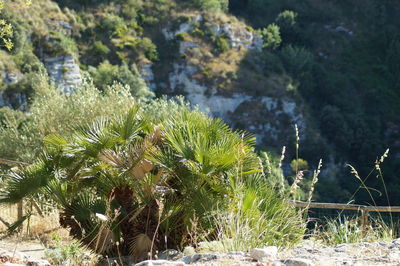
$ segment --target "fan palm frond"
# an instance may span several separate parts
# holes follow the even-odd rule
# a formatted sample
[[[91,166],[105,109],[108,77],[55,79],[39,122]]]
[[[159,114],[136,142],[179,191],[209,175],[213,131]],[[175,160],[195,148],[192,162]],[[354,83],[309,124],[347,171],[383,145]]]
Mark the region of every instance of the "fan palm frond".
[[[139,106],[133,106],[126,116],[118,118],[114,122],[111,126],[111,130],[114,135],[119,138],[120,142],[125,143],[129,143],[136,138],[140,136],[143,131],[147,132],[150,127],[149,123],[139,114]]]
[[[112,231],[104,226],[101,226],[101,227],[90,245],[94,251],[100,254],[105,254],[110,252],[113,247],[115,243],[115,241],[114,236]]]
[[[146,258],[151,250],[152,244],[152,240],[148,235],[141,233],[132,238],[129,243],[129,253],[134,259],[139,260]]]
[[[49,168],[47,164],[46,159],[42,158],[37,160],[37,162],[29,166],[22,171],[11,172],[6,178],[6,184],[5,188],[0,193],[0,203],[16,203],[24,198],[37,193],[39,189],[47,185],[48,180],[52,178],[53,170]]]

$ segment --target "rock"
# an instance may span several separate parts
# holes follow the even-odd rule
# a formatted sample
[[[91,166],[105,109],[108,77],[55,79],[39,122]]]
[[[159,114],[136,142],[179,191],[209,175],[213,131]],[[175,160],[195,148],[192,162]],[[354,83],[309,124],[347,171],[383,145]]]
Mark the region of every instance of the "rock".
[[[250,257],[260,262],[266,262],[273,261],[275,260],[277,255],[278,249],[276,246],[267,246],[269,247],[261,248],[255,248],[250,251]]]
[[[335,252],[346,252],[344,251],[348,248],[348,244],[340,244],[336,246],[335,245],[335,249],[334,247]]]
[[[142,77],[145,81],[149,88],[153,91],[156,89],[156,85],[154,82],[154,74],[152,68],[152,64],[150,63],[143,63],[139,65],[140,73]]]
[[[4,263],[4,265],[20,265],[41,266],[50,266],[51,264],[46,260],[36,259],[29,256],[23,253],[16,251],[14,252],[2,249],[0,249],[0,262]]]
[[[244,28],[235,26],[236,25],[230,24],[224,24],[221,31],[227,35],[230,40],[230,43],[231,47],[236,48],[241,46],[247,49],[253,49],[259,51],[261,51],[263,46],[263,39],[257,34],[251,32]],[[214,27],[213,32],[215,29]]]
[[[77,87],[82,84],[82,80],[79,65],[76,63],[74,58],[70,55],[65,55],[57,57],[49,57],[44,59],[44,63],[48,72],[49,76],[54,80],[58,88],[62,89],[66,93],[70,93]]]
[[[130,265],[139,266],[156,266],[167,265],[180,266],[187,265],[183,262],[181,261],[177,261],[159,260],[147,260],[136,264],[132,264]]]
[[[196,252],[194,248],[190,246],[186,246],[183,251],[183,254],[186,255],[186,256],[195,254]]]
[[[42,260],[30,259],[27,264],[31,266],[50,266],[51,264],[46,260]]]
[[[283,265],[290,266],[314,266],[314,264],[311,260],[307,259],[299,258],[293,258],[289,259],[281,260],[281,263],[283,263]]]
[[[400,245],[400,238],[398,238],[394,240],[391,242],[396,245]]]
[[[17,251],[14,252],[2,249],[0,249],[0,262],[6,262],[15,263],[22,262],[28,259],[30,258],[24,254]]]
[[[23,74],[21,72],[17,71],[3,71],[2,70],[1,77],[3,81],[6,85],[16,84],[17,83],[23,78]]]
[[[181,41],[179,44],[179,54],[182,55],[186,53],[187,49],[195,48],[199,47],[199,44],[195,42],[185,41]]]
[[[197,253],[192,255],[186,256],[178,260],[187,264],[189,264],[197,262],[205,262],[218,259],[218,257],[216,254],[208,253],[201,254]]]
[[[168,249],[163,251],[158,254],[158,259],[161,260],[174,260],[179,258],[183,256],[179,251],[172,249]]]
[[[120,257],[115,257],[109,258],[104,261],[105,263],[100,265],[114,266],[119,265],[132,265],[136,264],[134,262],[133,264],[132,257],[128,256],[122,256]]]

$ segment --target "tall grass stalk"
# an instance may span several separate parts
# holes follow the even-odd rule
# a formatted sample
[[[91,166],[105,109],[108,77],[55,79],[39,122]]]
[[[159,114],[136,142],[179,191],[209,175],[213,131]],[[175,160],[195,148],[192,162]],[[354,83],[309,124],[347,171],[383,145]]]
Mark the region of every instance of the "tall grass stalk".
[[[311,202],[315,186],[318,181],[318,177],[321,171],[322,165],[322,160],[321,158],[318,164],[317,171],[316,169],[313,173],[313,177],[311,182],[310,189],[308,195],[308,200],[307,198],[308,206]],[[309,207],[305,208],[308,209],[308,208]]]
[[[388,241],[392,240],[393,236],[393,227],[389,226],[379,217],[375,219],[371,219],[370,225],[365,235],[364,234],[360,221],[357,217],[350,218],[346,216],[339,215],[338,217],[332,219],[328,218],[323,222],[324,226],[318,227],[316,235],[316,239],[322,240],[324,244],[331,245],[335,245],[345,243],[369,242],[384,241]]]
[[[384,181],[383,174],[380,165],[384,162],[385,158],[389,157],[388,156],[389,150],[388,148],[383,155],[382,155],[378,161],[378,158],[375,162],[375,168],[378,173],[377,178],[380,178],[383,186],[384,188],[385,195],[387,199],[388,204],[390,207],[390,202],[388,194],[386,185]]]
[[[300,159],[299,158],[299,143],[300,139],[299,136],[299,132],[297,124],[295,124],[295,128],[296,142],[296,160]],[[298,171],[298,163],[296,163],[295,168],[295,172],[297,177]]]
[[[295,177],[294,181],[291,186],[290,188],[289,195],[291,198],[295,199],[296,191],[299,189],[299,185],[303,179],[304,176],[304,172],[302,171],[298,171]]]
[[[285,157],[286,147],[287,146],[283,146],[282,149],[281,156],[279,160],[278,167],[280,170],[282,167],[282,163]],[[283,175],[281,175],[280,178],[280,193],[282,196],[285,192],[285,181]]]
[[[271,245],[282,247],[291,247],[302,240],[305,228],[305,224],[301,214],[292,207],[285,204],[281,200],[276,198],[272,193],[271,196],[264,201],[253,201],[251,206],[246,206],[247,200],[245,195],[237,204],[235,211],[227,211],[223,212],[217,211],[212,215],[216,228],[218,237],[217,239],[221,244],[224,252],[233,251],[241,251],[248,252],[253,248]],[[269,206],[266,208],[261,205]]]

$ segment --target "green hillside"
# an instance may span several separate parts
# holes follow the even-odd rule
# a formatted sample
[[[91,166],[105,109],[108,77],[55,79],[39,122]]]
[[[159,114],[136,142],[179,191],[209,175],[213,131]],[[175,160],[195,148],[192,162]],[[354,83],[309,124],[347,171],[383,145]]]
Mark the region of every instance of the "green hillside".
[[[325,162],[316,190],[319,201],[347,202],[360,184],[346,165],[350,164],[357,168],[361,177],[366,178],[375,165],[375,161],[389,148],[390,152],[382,167],[391,205],[400,205],[400,31],[400,3],[387,0],[306,0],[302,1],[288,0],[97,0],[74,1],[35,0],[28,6],[18,1],[6,1],[0,19],[12,25],[13,35],[8,36],[15,46],[10,51],[6,49],[4,41],[0,50],[0,117],[4,127],[0,133],[0,157],[30,162],[41,149],[41,142],[29,141],[51,133],[66,132],[68,127],[34,123],[36,112],[42,114],[48,112],[52,119],[52,110],[63,111],[61,107],[38,108],[38,99],[63,98],[61,94],[49,92],[50,87],[68,95],[92,82],[100,92],[96,99],[106,107],[106,103],[118,99],[119,103],[113,111],[125,108],[125,103],[118,91],[117,83],[129,86],[128,91],[134,100],[147,101],[157,97],[184,95],[189,102],[216,117],[220,117],[234,128],[249,131],[257,137],[257,152],[267,151],[272,159],[279,157],[283,145],[288,146],[283,168],[289,184],[293,182],[291,163],[296,157],[295,123],[300,131],[299,157],[307,161],[305,177],[309,182],[320,158]],[[77,96],[71,96],[77,106],[65,109],[67,119],[86,119],[97,117],[102,111],[93,107],[93,113],[88,114],[80,110],[78,100],[90,105]],[[378,204],[388,205],[381,179],[372,174],[365,183],[381,192],[371,191]],[[370,202],[370,196],[362,189],[354,198],[360,203]],[[17,145],[8,145],[12,134],[21,135]],[[11,116],[14,120],[15,131],[10,131]],[[29,144],[32,155],[22,151]],[[109,86],[114,86],[114,91],[110,94]],[[53,123],[64,123],[54,118]],[[79,115],[72,112],[79,109]]]

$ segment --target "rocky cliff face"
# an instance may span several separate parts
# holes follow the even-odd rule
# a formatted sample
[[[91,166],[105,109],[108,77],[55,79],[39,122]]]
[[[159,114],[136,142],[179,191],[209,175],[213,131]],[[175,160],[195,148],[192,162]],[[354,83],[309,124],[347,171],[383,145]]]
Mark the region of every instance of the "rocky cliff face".
[[[47,57],[43,60],[50,77],[56,84],[58,88],[66,93],[70,93],[77,87],[81,84],[82,80],[80,71],[79,66],[75,60],[71,55],[63,55],[55,57]]]
[[[164,62],[171,65],[167,80],[155,85],[161,93],[176,94],[184,94],[189,101],[194,105],[216,117],[220,117],[235,127],[247,129],[257,136],[257,142],[270,141],[285,143],[288,135],[293,135],[293,128],[296,123],[303,133],[306,128],[304,109],[286,89],[284,84],[271,86],[271,88],[265,88],[266,95],[256,95],[245,88],[246,84],[256,82],[256,76],[240,77],[240,65],[251,51],[253,57],[257,57],[262,48],[263,41],[257,33],[251,31],[243,24],[237,21],[227,22],[220,18],[202,14],[194,14],[185,18],[185,22],[178,24],[174,22],[162,30],[166,41],[176,43],[179,56],[174,62]],[[212,47],[218,39],[226,41],[228,47],[223,51],[216,51]],[[151,72],[147,77],[158,76]],[[155,83],[153,79],[146,79],[150,83]],[[143,73],[149,73],[148,69]],[[273,93],[278,89],[279,93]]]
[[[220,117],[236,128],[246,129],[256,135],[258,143],[273,141],[278,145],[287,144],[288,137],[293,135],[293,127],[296,123],[301,131],[305,133],[307,122],[305,112],[300,100],[288,91],[288,85],[284,77],[271,77],[263,73],[263,62],[259,59],[263,45],[263,40],[259,34],[244,23],[231,16],[226,15],[195,12],[187,12],[183,14],[176,14],[158,33],[163,36],[165,43],[172,48],[165,53],[171,53],[167,60],[156,61],[144,60],[136,62],[143,78],[151,90],[159,94],[165,94],[173,96],[182,94],[194,105],[215,117]],[[43,64],[51,80],[55,83],[57,88],[66,93],[70,93],[82,83],[82,71],[79,66],[79,55],[63,50],[62,38],[73,38],[74,24],[61,14],[58,19],[54,19],[43,22],[43,27],[48,31],[43,40],[45,44],[38,48],[38,56]],[[26,94],[19,92],[7,95],[0,92],[0,106],[26,106]],[[10,84],[18,83],[24,75],[17,71],[12,72],[2,71],[2,77],[3,83]],[[165,52],[160,49],[160,53]]]
[[[27,97],[25,93],[21,92],[7,93],[3,90],[1,90],[0,93],[0,107],[6,106],[12,108],[16,108],[22,110],[26,110],[27,106]],[[0,72],[1,74],[1,82],[0,83],[3,83],[4,87],[17,84],[18,82],[22,80],[23,76],[24,75],[20,72],[18,71],[14,71],[4,70]]]

